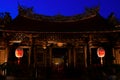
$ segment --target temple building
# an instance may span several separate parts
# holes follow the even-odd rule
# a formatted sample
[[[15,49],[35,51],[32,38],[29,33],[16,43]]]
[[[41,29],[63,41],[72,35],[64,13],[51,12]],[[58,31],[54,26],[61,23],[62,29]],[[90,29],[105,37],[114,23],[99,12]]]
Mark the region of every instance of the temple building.
[[[7,62],[11,64],[18,64],[30,66],[32,65],[36,65],[40,67],[44,67],[45,68],[49,66],[52,70],[56,70],[56,65],[61,70],[65,68],[72,67],[72,68],[77,69],[84,67],[88,67],[90,65],[97,65],[101,64],[105,65],[114,64],[120,64],[120,24],[118,24],[114,19],[112,14],[108,19],[103,18],[99,13],[99,8],[94,8],[86,9],[86,11],[82,14],[80,14],[72,16],[63,16],[59,14],[54,16],[50,16],[35,14],[32,10],[32,8],[24,8],[20,6],[19,5],[18,14],[15,19],[11,19],[9,14],[5,13],[0,19],[0,64]],[[100,57],[98,55],[100,51],[98,53],[98,48],[102,48],[104,50],[99,54],[104,54],[104,56]],[[102,59],[102,64],[101,61],[101,57]]]

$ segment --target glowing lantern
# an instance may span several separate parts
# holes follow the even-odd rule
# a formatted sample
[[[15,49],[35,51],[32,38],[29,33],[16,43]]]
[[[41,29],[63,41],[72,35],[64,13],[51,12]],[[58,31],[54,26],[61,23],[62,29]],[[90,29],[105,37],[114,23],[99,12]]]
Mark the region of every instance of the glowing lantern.
[[[103,64],[103,60],[101,59],[105,56],[105,52],[104,48],[101,47],[97,49],[97,54],[99,58],[100,56],[101,60],[101,64]]]
[[[23,56],[24,51],[23,50],[22,48],[17,48],[15,51],[15,55],[18,59],[18,65],[20,62],[20,58],[24,57]]]
[[[101,47],[97,49],[97,53],[98,57],[104,57],[105,55],[105,50]]]

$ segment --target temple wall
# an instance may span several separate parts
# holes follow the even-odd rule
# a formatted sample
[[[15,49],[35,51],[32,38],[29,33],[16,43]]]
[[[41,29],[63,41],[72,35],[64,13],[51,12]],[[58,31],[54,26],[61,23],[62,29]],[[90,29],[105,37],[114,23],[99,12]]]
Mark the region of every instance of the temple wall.
[[[22,41],[22,42],[17,44],[20,46],[32,47],[27,50],[27,52],[31,54],[29,56],[32,56],[32,59],[29,57],[28,63],[31,64],[31,61],[34,64],[38,64],[43,66],[44,67],[50,66],[52,65],[53,49],[56,48],[65,48],[69,51],[67,51],[68,63],[66,62],[68,65],[71,65],[75,67],[82,67],[80,66],[86,67],[92,64],[100,64],[100,60],[98,56],[97,55],[97,48],[102,47],[105,49],[106,53],[105,57],[104,58],[104,62],[105,64],[114,62],[115,63],[120,64],[119,55],[116,49],[112,50],[114,47],[113,48],[114,43],[112,39],[111,41],[109,36],[113,36],[109,33],[108,35],[108,33],[104,34],[105,33],[99,33],[95,34],[93,33],[89,34],[73,33],[47,33],[29,34],[22,33],[23,34],[24,34],[24,38],[23,36],[19,36],[21,33],[15,33],[17,34],[16,38],[14,38],[14,35],[12,40],[12,33],[9,33],[9,37],[11,37],[11,41],[9,39],[9,42],[14,41],[21,37]],[[2,54],[1,62],[7,58],[2,59],[4,58],[2,57],[6,57],[6,53],[10,54],[8,53],[10,52],[5,52],[8,50],[1,50],[1,56]],[[112,57],[116,55],[116,57],[117,61],[111,59],[111,57]],[[12,47],[14,46],[14,42],[10,43],[12,44],[7,44],[10,45]],[[18,35],[18,38],[17,37]]]
[[[0,64],[3,64],[1,63],[7,62],[8,49],[5,47],[5,43],[6,42],[2,41],[0,43]]]

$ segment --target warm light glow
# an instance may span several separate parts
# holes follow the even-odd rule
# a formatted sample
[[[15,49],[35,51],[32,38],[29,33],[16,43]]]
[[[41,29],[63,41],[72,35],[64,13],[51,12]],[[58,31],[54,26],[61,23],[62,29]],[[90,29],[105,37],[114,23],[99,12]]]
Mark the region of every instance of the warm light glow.
[[[59,65],[59,63],[57,62],[54,64]]]
[[[15,51],[15,55],[18,59],[19,58],[23,57],[23,53],[24,53],[22,48],[17,48]]]
[[[43,49],[46,49],[47,48],[46,45],[43,45]]]
[[[98,57],[104,57],[105,55],[105,50],[101,47],[97,49],[97,53]]]
[[[63,63],[65,61],[61,58],[53,58],[52,64],[53,63],[56,65]]]
[[[58,42],[57,45],[58,47],[62,47],[63,45],[63,43],[62,42]]]
[[[19,40],[14,40],[9,42],[16,43],[21,43],[23,41]]]

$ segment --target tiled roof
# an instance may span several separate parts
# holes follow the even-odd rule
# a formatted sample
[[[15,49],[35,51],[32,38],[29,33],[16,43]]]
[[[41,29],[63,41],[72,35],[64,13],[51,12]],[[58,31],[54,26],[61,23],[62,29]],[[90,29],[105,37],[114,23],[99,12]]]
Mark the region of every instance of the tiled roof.
[[[44,32],[78,32],[93,31],[97,31],[112,30],[113,28],[113,26],[109,24],[109,22],[101,16],[98,14],[94,16],[89,18],[77,20],[75,21],[55,21],[41,20],[33,19],[29,17],[26,17],[19,15],[10,23],[12,24],[6,25],[5,30],[9,30],[22,31],[29,31]]]

